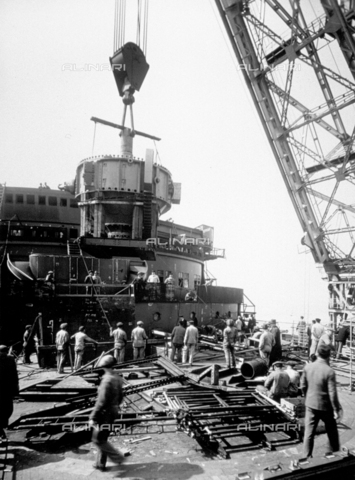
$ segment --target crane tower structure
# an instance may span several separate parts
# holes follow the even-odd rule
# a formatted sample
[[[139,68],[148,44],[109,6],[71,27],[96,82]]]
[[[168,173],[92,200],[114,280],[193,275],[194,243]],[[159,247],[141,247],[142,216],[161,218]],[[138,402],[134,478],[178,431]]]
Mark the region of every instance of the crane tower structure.
[[[324,277],[328,281],[330,318],[335,326],[340,317],[355,311],[355,57],[355,1],[319,0],[216,0],[217,7],[251,96],[303,230],[302,243],[309,248],[316,263],[323,267]]]

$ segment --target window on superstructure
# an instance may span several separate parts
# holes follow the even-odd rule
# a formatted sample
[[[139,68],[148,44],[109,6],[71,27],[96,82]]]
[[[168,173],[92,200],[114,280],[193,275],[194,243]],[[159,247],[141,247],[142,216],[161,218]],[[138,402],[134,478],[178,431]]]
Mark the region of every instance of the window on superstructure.
[[[23,204],[24,202],[24,198],[23,194],[17,194],[16,197],[16,203],[19,204]]]
[[[5,202],[8,203],[13,203],[13,195],[11,194],[6,194],[5,197]]]
[[[65,198],[60,198],[60,206],[62,207],[66,207],[67,205],[67,199]]]
[[[183,275],[180,271],[178,274],[178,285],[179,287],[183,287]]]
[[[46,196],[39,195],[38,198],[38,204],[41,205],[46,205]]]
[[[200,275],[196,275],[195,273],[194,278],[194,288],[196,291],[197,287],[198,286],[201,284],[201,277]]]
[[[57,198],[53,196],[49,196],[48,199],[48,204],[51,206],[57,206]]]
[[[27,204],[31,204],[31,205],[35,204],[35,195],[28,195],[27,194],[26,199]]]
[[[70,207],[73,208],[78,208],[78,205],[76,200],[74,199],[70,199]]]

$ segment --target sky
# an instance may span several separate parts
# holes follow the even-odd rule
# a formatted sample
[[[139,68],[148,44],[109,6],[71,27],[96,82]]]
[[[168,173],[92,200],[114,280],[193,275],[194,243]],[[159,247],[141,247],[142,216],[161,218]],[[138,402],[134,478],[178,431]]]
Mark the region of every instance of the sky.
[[[328,289],[310,254],[305,252],[300,242],[303,233],[282,178],[231,50],[213,2],[209,0],[154,0],[149,7],[147,58],[150,68],[141,90],[135,94],[134,115],[136,129],[161,138],[156,144],[161,163],[172,172],[174,181],[182,183],[182,201],[161,218],[188,226],[211,225],[215,230],[215,247],[226,249],[226,260],[209,261],[208,268],[220,286],[240,287],[255,305],[258,319],[267,320],[274,318],[290,327],[303,314],[308,320],[317,317],[327,320]],[[120,153],[117,130],[98,125],[94,136],[93,116],[121,124],[123,105],[109,67],[109,56],[113,54],[114,0],[3,0],[0,4],[1,134],[0,156],[1,168],[0,181],[10,186],[36,187],[43,181],[53,188],[74,178],[78,162],[92,155]],[[144,157],[146,148],[155,148],[153,142],[135,137],[135,156]],[[135,41],[135,13],[127,16],[125,41]]]

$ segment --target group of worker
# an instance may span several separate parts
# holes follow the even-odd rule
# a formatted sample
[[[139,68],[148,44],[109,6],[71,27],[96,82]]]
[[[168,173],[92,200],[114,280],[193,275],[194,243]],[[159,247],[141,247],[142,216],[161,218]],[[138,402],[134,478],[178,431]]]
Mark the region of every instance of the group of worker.
[[[199,335],[198,328],[198,321],[195,312],[191,312],[188,327],[186,321],[183,316],[179,316],[178,325],[173,328],[171,335],[171,351],[170,358],[173,363],[176,355],[177,362],[187,363],[192,367],[195,353],[198,347]]]
[[[257,386],[256,390],[262,393],[274,401],[279,402],[281,398],[294,397],[301,395],[305,397],[305,428],[303,450],[303,457],[311,457],[313,450],[315,433],[320,419],[324,422],[329,441],[329,447],[331,452],[339,451],[339,439],[336,420],[341,416],[342,409],[337,394],[335,374],[334,370],[330,367],[329,363],[331,348],[330,344],[323,343],[318,346],[316,355],[306,365],[301,373],[293,368],[296,362],[291,361],[285,362],[286,370],[283,369],[283,363],[280,359],[273,363],[272,368],[263,385]]]
[[[313,347],[316,354],[311,357],[314,361],[307,364],[301,373],[294,369],[295,362],[289,361],[285,363],[286,370],[282,361],[281,335],[275,319],[261,326],[261,333],[255,327],[252,339],[256,339],[259,332],[259,350],[260,356],[268,366],[272,363],[272,369],[263,386],[257,389],[278,403],[284,397],[294,397],[300,393],[306,397],[305,403],[306,409],[304,447],[304,457],[312,456],[315,432],[320,419],[324,421],[332,452],[339,450],[339,441],[336,420],[341,413],[341,407],[337,395],[334,370],[328,365],[332,346],[327,326],[319,337],[319,321],[314,322],[316,326],[312,332],[319,342]],[[93,441],[98,447],[97,459],[94,467],[104,471],[108,456],[116,463],[124,462],[124,455],[113,447],[108,440],[109,430],[100,428],[101,425],[113,424],[118,414],[118,409],[123,397],[122,388],[122,380],[113,368],[116,363],[124,361],[127,338],[122,322],[118,322],[115,329],[110,329],[110,335],[114,337],[114,355],[105,355],[98,364],[105,373],[100,385],[97,401],[90,417],[90,424],[93,428]],[[188,322],[181,316],[171,335],[171,360],[183,361],[192,365],[199,338],[198,321],[193,311]],[[85,342],[98,343],[87,335],[84,327],[80,327],[77,333],[69,336],[66,323],[62,323],[56,335],[56,343],[58,358],[58,372],[62,373],[68,352],[70,339],[75,339],[75,358],[74,367],[77,371],[81,366]],[[12,376],[8,403],[1,397],[0,430],[0,437],[3,433],[12,410],[12,398],[18,394],[18,385],[16,367],[12,357],[8,356],[6,347],[0,345],[0,373]],[[225,354],[227,367],[235,366],[234,346],[241,339],[244,331],[242,318],[233,319],[228,318],[223,333],[223,347]],[[138,321],[131,334],[134,359],[144,358],[147,335],[142,321]],[[29,332],[31,328],[28,324],[25,331],[24,344],[28,345],[30,338]]]
[[[64,373],[64,366],[67,360],[68,352],[70,356],[70,338],[75,340],[74,352],[75,352],[74,368],[75,372],[81,368],[85,346],[85,342],[90,342],[98,345],[98,342],[87,335],[84,326],[79,327],[79,331],[70,337],[67,331],[67,323],[62,323],[59,330],[56,335],[57,363],[58,374]],[[123,322],[117,322],[116,329],[110,328],[110,336],[114,338],[114,357],[118,363],[124,363],[127,340],[127,334],[123,328]],[[148,337],[143,326],[143,321],[138,321],[136,327],[132,330],[131,335],[133,350],[133,360],[145,358],[145,354],[146,344]]]

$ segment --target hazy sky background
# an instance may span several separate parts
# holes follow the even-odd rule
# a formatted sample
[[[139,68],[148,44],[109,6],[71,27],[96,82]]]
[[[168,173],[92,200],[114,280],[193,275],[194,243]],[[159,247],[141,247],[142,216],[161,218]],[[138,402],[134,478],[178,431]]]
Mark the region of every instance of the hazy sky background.
[[[155,0],[150,2],[147,58],[150,69],[134,106],[135,128],[162,138],[157,144],[161,162],[172,172],[174,181],[183,183],[181,206],[175,206],[162,218],[193,227],[203,224],[215,227],[215,246],[226,249],[227,260],[210,261],[208,267],[220,285],[240,287],[255,304],[258,319],[276,318],[280,322],[297,322],[301,314],[310,319],[316,316],[327,319],[327,285],[322,279],[310,254],[305,254],[300,242],[303,233],[258,118],[232,54],[214,4],[208,0]],[[94,124],[89,117],[95,116],[121,124],[123,105],[117,91],[112,72],[108,71],[109,59],[113,52],[114,0],[2,0],[0,7],[1,128],[2,140],[0,147],[1,169],[0,181],[12,186],[36,186],[46,181],[52,188],[74,177],[77,162],[91,155],[120,153],[118,131],[98,124],[93,151]],[[135,156],[144,157],[145,148],[154,148],[153,142],[135,138]],[[127,18],[126,41],[135,41],[136,18]],[[103,71],[89,71],[89,64],[103,67]]]

